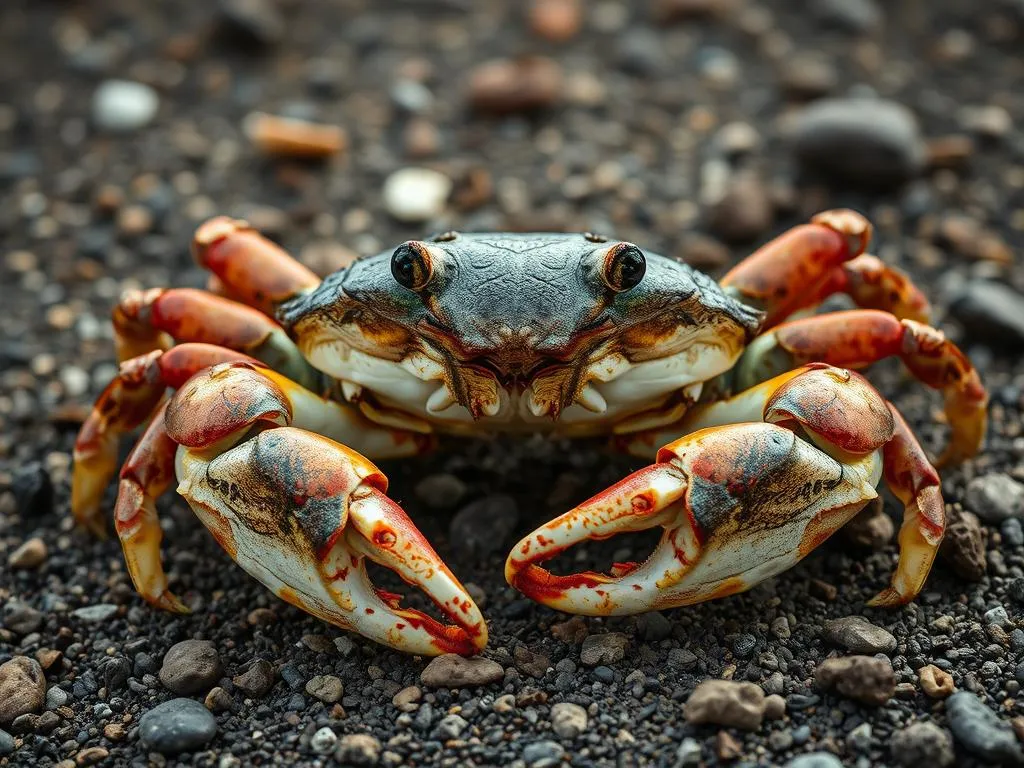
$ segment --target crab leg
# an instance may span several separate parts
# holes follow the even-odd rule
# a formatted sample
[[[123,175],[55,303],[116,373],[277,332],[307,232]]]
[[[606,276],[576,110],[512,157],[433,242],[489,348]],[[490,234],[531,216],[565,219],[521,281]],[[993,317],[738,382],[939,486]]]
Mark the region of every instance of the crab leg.
[[[225,293],[272,316],[276,307],[284,300],[316,288],[322,282],[313,272],[295,260],[277,245],[260,234],[245,221],[218,216],[202,224],[195,233],[192,246],[193,253],[198,263],[215,274]]]
[[[908,432],[894,423],[894,411],[861,376],[826,366],[810,366],[787,373],[731,399],[697,409],[677,427],[695,431],[661,448],[655,462],[522,539],[506,561],[506,579],[528,596],[557,609],[592,615],[627,614],[694,603],[742,591],[794,565],[849,520],[876,492],[883,470],[907,505],[900,561],[891,586],[874,600],[881,605],[912,600],[923,583],[942,535],[943,509],[935,475]],[[659,526],[665,530],[653,554],[642,564],[617,564],[611,575],[592,572],[556,577],[538,565],[579,542]]]
[[[178,388],[192,375],[203,368],[230,360],[256,361],[240,352],[207,344],[185,344],[166,351],[155,350],[122,363],[119,373],[102,392],[80,430],[74,446],[71,509],[77,521],[100,536],[106,535],[100,511],[103,492],[116,470],[118,437],[139,427],[153,414],[168,387]]]
[[[180,289],[155,289],[126,292],[112,314],[119,357],[122,361],[153,350],[169,347],[168,336],[177,342],[198,342],[239,350],[307,385],[312,384],[316,376],[295,345],[277,323],[256,309],[202,290],[184,288]]]
[[[899,320],[889,313],[872,310],[854,310],[816,316],[786,323],[757,338],[750,344],[737,364],[737,387],[747,387],[797,365],[815,361],[856,368],[864,367],[884,358],[894,356],[901,359],[915,378],[929,387],[943,391],[945,400],[945,410],[951,429],[950,443],[938,462],[939,466],[960,461],[977,453],[985,439],[987,394],[976,371],[964,354],[938,330],[911,320]]]
[[[166,421],[169,435],[182,446],[177,455],[178,489],[228,554],[246,571],[285,600],[322,619],[395,648],[418,654],[475,653],[487,643],[487,628],[476,605],[399,506],[386,496],[387,478],[361,454],[310,429],[321,431],[323,416],[300,406],[279,375],[244,365],[224,365],[193,378],[171,400]],[[373,586],[366,571],[366,557],[395,571],[408,583],[421,589],[453,623],[445,625],[418,611],[399,606],[400,597]],[[252,426],[265,429],[246,440]]]

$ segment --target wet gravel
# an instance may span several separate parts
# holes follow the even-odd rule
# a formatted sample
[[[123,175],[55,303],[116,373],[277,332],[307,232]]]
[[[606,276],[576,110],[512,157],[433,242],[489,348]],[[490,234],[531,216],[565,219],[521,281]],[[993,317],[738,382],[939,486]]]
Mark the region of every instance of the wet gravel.
[[[930,2],[698,0],[618,1],[300,3],[294,0],[61,3],[6,0],[0,13],[0,606],[0,765],[120,765],[561,765],[969,765],[1022,762],[1024,660],[1024,432],[1024,271],[1020,266],[1024,236],[1024,14],[1015,0]],[[639,466],[596,445],[541,439],[449,442],[437,455],[386,465],[393,491],[480,603],[490,622],[491,643],[481,660],[415,660],[346,635],[276,600],[231,563],[179,499],[160,501],[170,584],[195,610],[187,617],[155,612],[136,598],[116,544],[76,531],[68,516],[68,478],[74,433],[91,401],[115,371],[108,310],[126,287],[204,284],[186,248],[194,226],[216,213],[245,217],[321,273],[408,238],[449,228],[607,231],[720,274],[753,246],[823,208],[843,205],[862,209],[876,225],[875,253],[909,271],[934,301],[940,326],[970,353],[992,395],[990,434],[984,454],[942,474],[951,534],[922,597],[899,611],[868,610],[863,603],[887,581],[896,551],[893,528],[872,511],[793,570],[741,596],[662,614],[609,620],[571,618],[532,604],[504,585],[501,561],[516,537]],[[945,438],[939,402],[887,363],[872,374],[934,453]],[[599,567],[645,554],[646,540],[618,539],[576,549],[573,568]],[[899,515],[891,498],[881,514]]]

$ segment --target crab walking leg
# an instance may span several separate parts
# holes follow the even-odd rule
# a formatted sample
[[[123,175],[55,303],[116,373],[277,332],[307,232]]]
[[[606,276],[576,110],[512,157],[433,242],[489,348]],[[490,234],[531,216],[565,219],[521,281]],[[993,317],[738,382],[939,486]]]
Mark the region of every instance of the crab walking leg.
[[[179,387],[198,370],[230,360],[257,362],[240,352],[207,344],[183,344],[167,351],[155,350],[122,363],[118,374],[100,395],[78,433],[73,452],[74,465],[72,478],[71,509],[76,520],[99,536],[105,536],[101,507],[102,493],[116,471],[118,438],[143,424],[154,412],[168,388]]]
[[[192,251],[198,263],[215,274],[223,286],[226,293],[272,316],[277,306],[286,299],[315,288],[322,282],[313,272],[295,260],[277,245],[257,232],[245,221],[218,216],[200,225],[193,238]]]
[[[988,396],[977,372],[962,351],[938,330],[911,320],[900,320],[888,313],[874,310],[853,310],[822,315],[786,323],[755,339],[747,348],[736,366],[736,386],[748,387],[795,366],[814,361],[855,368],[865,367],[889,356],[899,357],[917,380],[944,393],[946,414],[951,428],[950,443],[937,463],[939,467],[974,456],[982,445],[986,429]]]
[[[738,264],[722,279],[721,284],[726,291],[746,303],[766,313],[763,328],[772,327],[789,315],[807,306],[809,292],[830,278],[841,264],[859,256],[864,252],[871,237],[871,226],[863,216],[851,210],[841,209],[821,213],[813,217],[811,223],[793,228],[768,243]]]
[[[381,472],[360,454],[322,436],[289,426],[266,430],[222,453],[207,449],[180,447],[177,459],[180,492],[226,551],[242,568],[284,600],[324,620],[394,648],[421,655],[448,653],[473,654],[487,643],[486,623],[469,595],[400,508],[384,495],[388,481]],[[407,582],[423,590],[453,623],[445,625],[418,611],[398,607],[399,597],[375,588],[365,569],[366,557],[394,569]]]
[[[312,384],[317,375],[284,331],[275,321],[250,306],[197,289],[178,288],[126,292],[112,314],[119,359],[124,360],[157,349],[168,348],[169,341],[206,343],[241,351],[307,385]]]
[[[157,498],[164,493],[174,479],[174,462],[177,445],[167,434],[164,421],[166,401],[156,411],[147,428],[136,444],[122,467],[114,517],[116,530],[124,552],[128,571],[137,591],[151,604],[166,610],[182,613],[188,613],[188,607],[170,591],[166,575],[161,564],[159,552],[162,533],[155,505]]]
[[[945,513],[939,476],[901,415],[861,375],[822,364],[812,364],[780,375],[724,401],[694,408],[683,420],[669,429],[637,436],[625,447],[636,455],[648,454],[651,439],[667,439],[681,431],[708,429],[738,421],[765,420],[800,432],[821,449],[840,461],[880,447],[885,482],[904,505],[899,561],[890,586],[870,601],[870,605],[889,606],[907,603],[921,591],[936,555],[945,527]]]
[[[931,317],[931,307],[925,295],[914,285],[909,276],[897,268],[887,265],[874,255],[864,254],[835,268],[813,292],[809,293],[803,307],[814,307],[832,295],[845,294],[860,308],[886,311],[901,319],[908,319],[928,324]]]

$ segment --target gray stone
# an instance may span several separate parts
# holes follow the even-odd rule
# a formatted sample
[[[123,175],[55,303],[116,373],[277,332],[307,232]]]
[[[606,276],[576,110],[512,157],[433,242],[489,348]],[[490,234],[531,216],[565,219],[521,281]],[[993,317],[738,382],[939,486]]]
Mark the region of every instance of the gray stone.
[[[860,616],[849,616],[826,622],[824,626],[824,635],[826,639],[834,644],[839,645],[856,654],[862,654],[891,653],[897,648],[896,638],[885,629],[872,624]]]
[[[937,768],[945,768],[956,763],[952,736],[945,730],[932,722],[916,722],[893,734],[890,741],[890,749],[894,762],[903,766],[933,766]]]
[[[916,118],[906,107],[890,100],[863,99],[822,99],[808,106],[797,116],[792,140],[794,152],[804,168],[820,173],[837,182],[875,188],[896,186],[918,175],[925,165],[926,151]]]
[[[961,691],[951,695],[946,701],[946,709],[950,728],[957,742],[972,754],[989,762],[1015,764],[1024,762],[1024,753],[1011,725],[1002,720],[973,693]]]
[[[317,730],[310,739],[310,748],[317,754],[325,755],[334,751],[337,741],[337,736],[331,728],[326,726]]]
[[[874,0],[814,0],[811,6],[812,11],[815,17],[823,26],[859,34],[867,33],[878,29],[882,22],[882,14],[879,6],[875,4]]]
[[[179,694],[192,694],[208,691],[221,677],[223,669],[217,650],[212,642],[204,640],[186,640],[176,644],[165,654],[159,674],[160,681],[170,690]]]
[[[324,703],[331,704],[338,702],[342,697],[344,692],[344,687],[341,679],[333,675],[317,675],[310,679],[305,686],[305,691],[319,700]]]
[[[74,610],[71,615],[75,618],[90,623],[103,623],[114,617],[118,611],[117,605],[101,603],[94,605],[82,607]]]
[[[950,305],[951,314],[967,329],[970,338],[990,346],[1018,349],[1024,348],[1024,296],[1009,286],[999,282],[978,279],[969,281],[955,293]]]
[[[553,731],[562,738],[571,739],[575,738],[587,729],[588,717],[586,710],[582,706],[572,703],[563,702],[554,704],[551,709],[550,719]]]
[[[629,641],[628,637],[621,633],[606,633],[597,635],[589,635],[583,642],[580,659],[583,665],[591,667],[616,663],[624,658]]]
[[[19,635],[27,635],[39,629],[43,622],[43,613],[26,604],[16,600],[6,602],[3,609],[3,626]]]
[[[13,736],[4,730],[0,730],[0,756],[5,756],[14,752],[15,748],[15,742]]]
[[[503,551],[507,540],[515,529],[519,519],[519,511],[516,501],[510,496],[501,494],[488,496],[476,500],[459,510],[452,519],[449,530],[449,534],[452,548],[460,556],[466,558],[481,558],[498,551]]]
[[[501,681],[504,676],[504,669],[494,661],[480,657],[467,658],[453,654],[445,654],[434,659],[425,667],[421,674],[421,681],[426,687],[441,688],[458,688],[479,686]]]
[[[843,768],[843,763],[833,754],[826,752],[817,752],[799,756],[791,760],[786,764],[785,768]]]
[[[67,704],[70,698],[68,693],[60,687],[54,686],[46,690],[45,699],[45,706],[47,710],[52,710]]]
[[[118,132],[128,132],[137,130],[149,124],[155,116],[159,107],[159,97],[154,89],[144,84],[130,81],[113,79],[105,81],[95,90],[92,102],[92,119],[96,126],[103,130]]]
[[[437,737],[443,740],[449,740],[458,739],[468,726],[468,722],[464,718],[457,714],[450,714],[440,720],[435,730]]]
[[[212,740],[217,731],[217,724],[213,715],[199,701],[183,698],[176,698],[159,705],[143,715],[139,722],[139,737],[142,743],[147,749],[168,755],[195,750]]]
[[[559,764],[565,753],[564,748],[555,741],[546,740],[530,743],[523,749],[522,758],[530,768],[548,768]]]
[[[965,507],[988,523],[999,524],[1009,518],[1021,517],[1024,512],[1024,485],[1004,473],[990,473],[973,479],[968,483],[965,493]],[[1021,297],[1020,313],[1024,316],[1024,297]]]

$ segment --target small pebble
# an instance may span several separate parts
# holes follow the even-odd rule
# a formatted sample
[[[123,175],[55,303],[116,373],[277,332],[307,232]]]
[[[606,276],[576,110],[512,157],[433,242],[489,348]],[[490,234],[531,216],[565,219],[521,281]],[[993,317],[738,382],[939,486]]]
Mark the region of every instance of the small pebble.
[[[173,645],[165,655],[159,673],[160,682],[172,692],[184,695],[208,691],[219,679],[224,671],[217,649],[211,641],[201,640],[186,640]]]
[[[314,753],[324,755],[331,753],[334,750],[338,740],[337,736],[331,728],[325,726],[317,730],[310,739],[310,747]]]
[[[437,171],[426,168],[414,168],[410,167],[394,172],[385,181],[381,194],[384,207],[391,216],[400,221],[410,223],[424,222],[439,217],[444,210],[452,187],[451,179]]]
[[[336,676],[330,675],[317,675],[312,678],[306,683],[305,688],[307,693],[325,703],[332,704],[340,701],[344,692],[344,688],[341,679]]]
[[[752,730],[759,728],[765,713],[765,696],[763,690],[753,683],[714,679],[708,679],[697,686],[685,704],[684,715],[687,721],[694,724],[709,723]]]
[[[885,629],[872,624],[858,615],[826,621],[822,633],[828,641],[845,648],[849,651],[856,654],[864,654],[891,653],[897,648],[896,638]]]
[[[954,753],[952,736],[946,730],[931,722],[917,722],[893,733],[890,742],[890,752],[895,763],[909,768],[917,766],[934,766],[938,768],[945,768],[955,764],[956,758]]]
[[[212,740],[218,730],[215,718],[203,704],[192,699],[176,698],[161,704],[145,713],[139,721],[139,738],[147,749],[166,755],[172,755],[197,749]]]
[[[73,611],[71,615],[75,618],[88,623],[100,624],[109,620],[117,614],[119,606],[111,604],[101,603],[100,604],[92,605],[79,608]]]
[[[819,687],[825,690],[835,689],[839,694],[863,703],[879,706],[886,703],[895,694],[895,678],[890,662],[871,656],[856,655],[827,659],[818,666],[815,673],[815,679]]]
[[[48,553],[46,545],[42,538],[34,537],[25,541],[8,556],[8,565],[13,569],[34,569],[46,562]]]
[[[335,754],[335,758],[338,763],[356,766],[369,766],[376,765],[380,758],[382,746],[378,740],[369,734],[348,734],[340,737]]]
[[[952,676],[947,672],[934,665],[925,665],[918,670],[919,681],[922,689],[929,697],[937,699],[946,698],[954,692],[955,688]]]
[[[276,670],[270,662],[262,659],[256,659],[242,674],[235,676],[232,680],[233,684],[245,695],[254,698],[261,698],[274,686],[276,675]]]
[[[1024,761],[1024,753],[1011,725],[1000,718],[980,700],[976,694],[966,691],[953,693],[946,701],[946,711],[954,738],[967,751],[984,760],[996,763],[1018,764]]]
[[[94,124],[100,129],[115,132],[130,132],[143,128],[153,120],[159,108],[159,98],[156,92],[150,87],[141,83],[115,79],[102,82],[94,93],[92,103],[92,116]]]
[[[587,730],[588,718],[586,710],[581,706],[571,703],[557,703],[552,706],[550,716],[553,731],[562,738],[569,739],[575,738],[582,733]]]
[[[563,76],[561,66],[554,60],[540,56],[530,56],[517,59],[499,59],[480,64],[471,72],[468,90],[468,98],[472,107],[478,111],[499,114],[534,111],[552,106],[561,96]]]
[[[45,702],[46,682],[43,670],[36,660],[23,656],[15,656],[0,665],[0,725],[9,724],[22,715],[41,711]]]
[[[504,669],[494,661],[480,657],[465,658],[454,654],[445,654],[434,659],[423,669],[420,678],[423,685],[433,688],[460,688],[473,687],[501,681],[504,677]]]
[[[589,635],[583,642],[580,656],[580,660],[583,665],[591,667],[616,663],[624,658],[626,649],[629,643],[629,638],[621,633],[605,633],[596,635]]]
[[[1018,518],[1024,515],[1024,484],[1015,480],[1005,473],[992,473],[975,477],[967,484],[964,500],[965,507],[986,522],[997,525],[1009,518]],[[1017,308],[1024,307],[1024,297],[1020,297],[1022,302]]]

